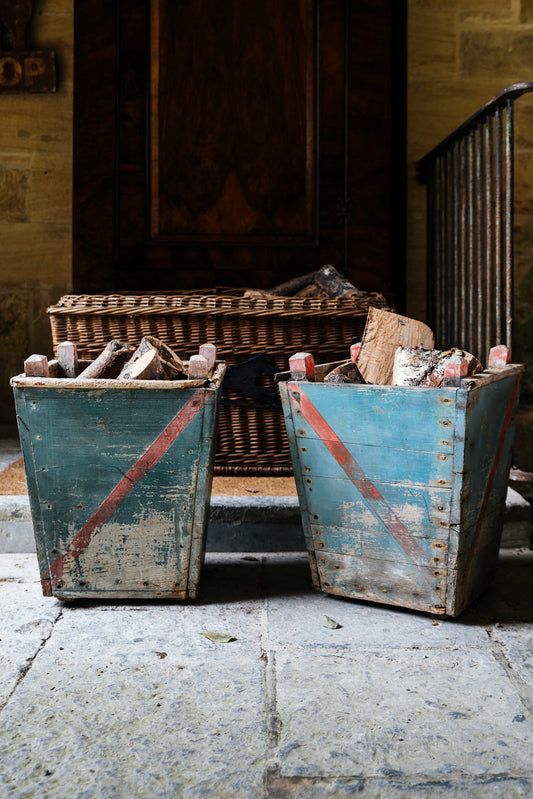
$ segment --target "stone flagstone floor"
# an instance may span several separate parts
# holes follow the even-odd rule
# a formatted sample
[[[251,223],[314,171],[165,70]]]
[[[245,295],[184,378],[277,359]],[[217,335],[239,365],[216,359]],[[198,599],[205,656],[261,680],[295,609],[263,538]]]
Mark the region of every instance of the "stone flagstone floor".
[[[202,578],[200,598],[192,602],[63,602],[42,596],[34,554],[0,554],[0,795],[17,799],[156,799],[258,799],[350,797],[365,799],[434,798],[502,799],[533,796],[533,552],[502,552],[497,577],[487,593],[457,620],[444,620],[406,610],[329,597],[313,591],[304,554],[208,554]],[[228,643],[214,643],[201,634],[207,631],[224,632],[236,639]],[[335,630],[322,626],[326,615],[342,625]]]

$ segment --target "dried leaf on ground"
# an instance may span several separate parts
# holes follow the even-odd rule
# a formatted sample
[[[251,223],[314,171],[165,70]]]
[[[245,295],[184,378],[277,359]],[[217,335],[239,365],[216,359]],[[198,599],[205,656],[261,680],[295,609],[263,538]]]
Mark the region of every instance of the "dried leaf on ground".
[[[328,616],[324,615],[322,623],[323,626],[330,629],[337,629],[343,627],[339,623],[335,621]]]
[[[226,643],[231,642],[236,640],[236,638],[230,634],[218,632],[204,631],[202,635],[213,642],[218,643]]]

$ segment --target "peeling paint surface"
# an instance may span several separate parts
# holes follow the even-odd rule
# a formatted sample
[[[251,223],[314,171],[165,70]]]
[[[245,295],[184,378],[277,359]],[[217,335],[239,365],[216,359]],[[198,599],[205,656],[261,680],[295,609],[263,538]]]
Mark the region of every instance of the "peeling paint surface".
[[[172,388],[164,381],[126,388],[118,381],[84,381],[76,386],[76,380],[49,379],[13,381],[43,592],[64,598],[126,596],[183,598],[196,595],[206,530],[210,483],[213,469],[214,439],[219,390],[224,369],[220,368],[210,388],[177,380]]]
[[[503,523],[503,515],[521,367],[513,364],[503,369],[485,372],[470,380],[460,389],[350,385],[338,386],[306,381],[279,383],[307,545],[316,573],[317,587],[327,593],[399,605],[440,615],[457,616],[485,589],[494,575]]]

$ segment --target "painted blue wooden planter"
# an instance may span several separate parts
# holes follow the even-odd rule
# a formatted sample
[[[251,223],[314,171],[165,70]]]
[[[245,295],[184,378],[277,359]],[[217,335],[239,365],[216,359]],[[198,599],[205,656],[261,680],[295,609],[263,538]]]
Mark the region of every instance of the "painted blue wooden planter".
[[[213,467],[218,402],[225,366],[220,363],[208,385],[203,381],[155,381],[81,380],[17,376],[12,379],[43,592],[65,599],[88,598],[191,598],[197,595],[204,549]]]
[[[522,365],[510,365],[463,381],[460,388],[401,387],[322,383],[323,376],[333,365],[317,367],[316,382],[291,381],[290,374],[281,374],[279,383],[314,585],[326,593],[397,605],[443,615],[456,616],[489,585],[496,567],[502,529],[520,378]]]

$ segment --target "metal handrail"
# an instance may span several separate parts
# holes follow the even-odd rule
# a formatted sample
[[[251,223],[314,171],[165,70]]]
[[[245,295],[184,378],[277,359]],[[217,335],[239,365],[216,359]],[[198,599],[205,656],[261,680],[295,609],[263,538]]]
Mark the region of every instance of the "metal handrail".
[[[512,347],[513,292],[513,245],[514,127],[513,103],[518,97],[533,91],[533,82],[515,83],[501,91],[421,159],[418,165],[420,181],[427,185],[427,315],[438,347],[459,346],[486,360],[491,346],[502,342]]]

